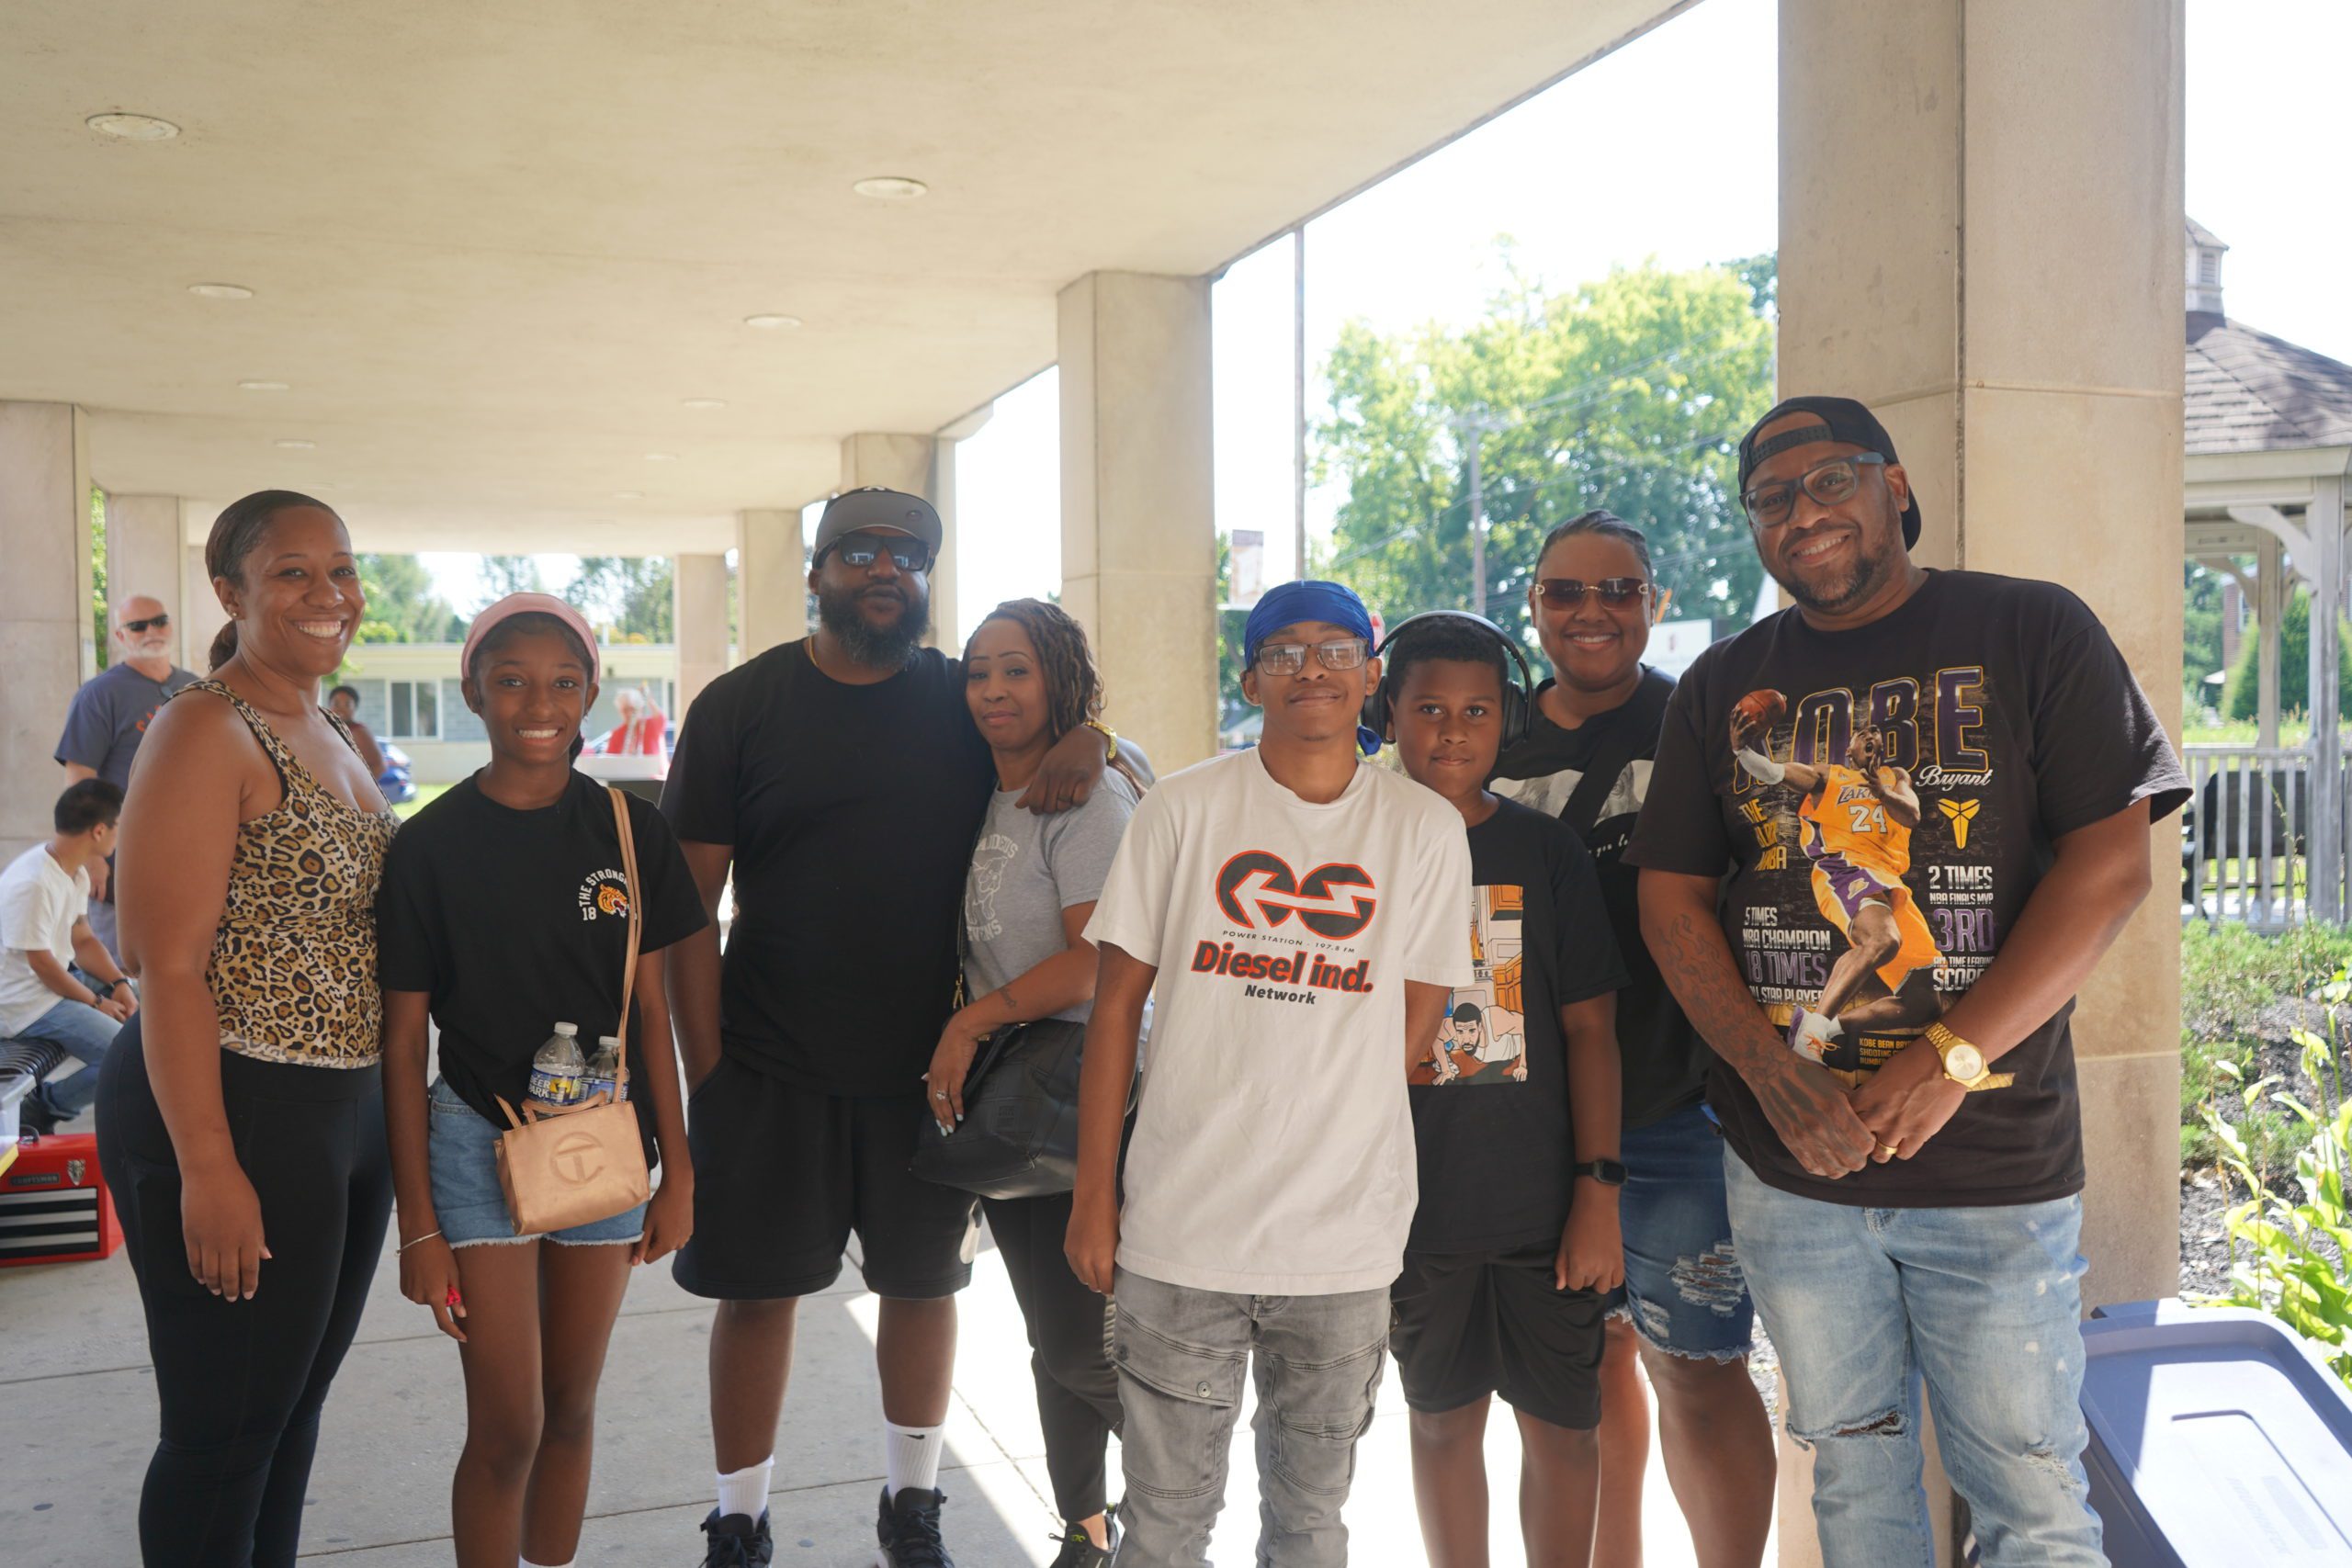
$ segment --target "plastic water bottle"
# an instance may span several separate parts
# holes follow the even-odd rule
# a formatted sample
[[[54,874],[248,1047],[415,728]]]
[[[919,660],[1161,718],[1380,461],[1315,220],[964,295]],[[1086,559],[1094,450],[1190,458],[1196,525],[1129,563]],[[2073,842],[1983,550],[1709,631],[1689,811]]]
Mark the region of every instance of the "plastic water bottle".
[[[626,1085],[620,1081],[620,1042],[615,1036],[599,1037],[598,1047],[587,1071],[585,1097],[592,1097],[600,1092],[605,1094],[612,1102],[626,1100]]]
[[[576,1024],[558,1021],[549,1039],[536,1052],[527,1095],[532,1101],[549,1107],[569,1108],[583,1099],[587,1091],[588,1065],[578,1043]]]

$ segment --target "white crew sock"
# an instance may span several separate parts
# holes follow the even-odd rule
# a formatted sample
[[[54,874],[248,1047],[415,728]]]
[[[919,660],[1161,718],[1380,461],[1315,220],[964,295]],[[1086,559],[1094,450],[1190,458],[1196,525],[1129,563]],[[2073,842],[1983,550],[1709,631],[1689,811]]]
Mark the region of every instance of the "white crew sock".
[[[888,1492],[893,1501],[903,1489],[912,1487],[926,1491],[934,1490],[942,1450],[942,1427],[904,1427],[886,1421],[886,1462]]]
[[[745,1515],[756,1522],[766,1510],[766,1502],[775,1461],[773,1453],[763,1461],[733,1472],[717,1474],[717,1504],[720,1516]]]

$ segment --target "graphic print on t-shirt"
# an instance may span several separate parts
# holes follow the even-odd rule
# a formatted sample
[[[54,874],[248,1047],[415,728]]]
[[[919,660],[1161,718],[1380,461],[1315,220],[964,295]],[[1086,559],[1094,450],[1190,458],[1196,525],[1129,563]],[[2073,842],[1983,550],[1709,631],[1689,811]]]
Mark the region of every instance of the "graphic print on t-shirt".
[[[608,867],[594,871],[582,879],[575,897],[580,918],[583,922],[592,922],[603,916],[625,919],[629,912],[626,873],[619,868]]]
[[[1522,885],[1483,885],[1471,887],[1471,936],[1474,981],[1450,992],[1445,1015],[1429,1055],[1414,1064],[1407,1078],[1409,1084],[1441,1086],[1524,1086],[1528,1077],[1524,985],[1526,896]]]
[[[990,942],[1004,933],[997,915],[996,901],[1006,874],[1019,852],[1019,844],[1003,833],[985,833],[976,844],[967,882],[963,914],[969,943]]]
[[[1996,762],[1984,746],[1988,732],[1986,682],[1981,667],[1938,670],[1926,682],[1907,677],[1879,681],[1860,695],[1843,687],[1810,693],[1787,705],[1776,692],[1754,691],[1734,709],[1742,745],[1784,761],[1781,781],[1768,785],[1735,761],[1731,799],[1761,849],[1755,869],[1765,874],[1805,870],[1805,881],[1776,876],[1782,897],[1744,906],[1739,943],[1750,987],[1797,1053],[1858,1082],[1924,1030],[1991,962],[1999,939],[1991,906],[2000,824],[1977,816]]]
[[[1229,857],[1218,870],[1212,891],[1228,939],[1198,941],[1189,965],[1193,973],[1225,976],[1242,983],[1244,996],[1259,1000],[1313,1006],[1321,992],[1369,993],[1376,987],[1369,956],[1347,964],[1317,951],[1315,938],[1342,943],[1363,935],[1372,924],[1378,904],[1374,879],[1361,864],[1325,863],[1299,874],[1281,854],[1250,849]]]

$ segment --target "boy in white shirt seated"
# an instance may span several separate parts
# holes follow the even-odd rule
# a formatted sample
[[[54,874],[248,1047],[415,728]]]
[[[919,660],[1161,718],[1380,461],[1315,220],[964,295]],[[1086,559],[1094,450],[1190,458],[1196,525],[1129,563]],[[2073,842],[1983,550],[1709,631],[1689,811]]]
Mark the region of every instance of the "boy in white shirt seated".
[[[1080,1166],[1067,1248],[1077,1277],[1116,1300],[1113,1348],[1125,1418],[1122,1561],[1180,1568],[1202,1563],[1225,1489],[1230,1433],[1255,1359],[1261,1563],[1305,1568],[1343,1563],[1353,1445],[1370,1423],[1418,1182],[1407,1076],[1433,1043],[1450,988],[1473,979],[1464,902],[1472,871],[1463,817],[1441,796],[1359,758],[1361,709],[1378,671],[1366,607],[1344,586],[1307,581],[1276,587],[1252,611],[1245,635],[1244,693],[1265,711],[1261,745],[1169,776],[1137,807],[1085,933],[1101,955],[1081,1080]],[[1158,985],[1133,1139],[1122,1174],[1118,1150],[1145,1002]]]
[[[85,1065],[62,1079],[37,1086],[21,1109],[23,1122],[39,1132],[79,1116],[96,1098],[99,1066],[120,1026],[138,1007],[129,981],[88,925],[92,864],[102,863],[113,848],[123,795],[119,787],[99,778],[76,781],[61,795],[53,810],[53,838],[22,853],[0,874],[0,1038],[56,1043]]]

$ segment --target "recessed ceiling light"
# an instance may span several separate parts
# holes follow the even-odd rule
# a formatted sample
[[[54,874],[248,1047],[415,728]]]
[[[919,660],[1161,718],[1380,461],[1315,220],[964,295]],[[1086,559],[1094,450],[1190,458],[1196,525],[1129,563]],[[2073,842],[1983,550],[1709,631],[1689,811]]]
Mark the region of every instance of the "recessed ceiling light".
[[[743,324],[756,329],[768,330],[781,330],[797,329],[802,325],[801,318],[786,314],[756,314],[743,318]]]
[[[726,400],[713,398],[690,398],[682,400],[682,407],[695,410],[715,410],[723,409],[728,406]]]
[[[649,452],[644,455],[645,461],[659,463],[672,462],[676,460],[676,455],[663,452]]]
[[[264,379],[244,379],[238,383],[240,389],[254,392],[283,392],[290,389],[289,384],[282,381]]]
[[[618,491],[612,493],[615,500],[625,501],[631,501],[641,498],[642,492],[632,491]]]
[[[285,438],[274,441],[273,445],[278,448],[288,450],[310,450],[315,447],[316,444],[313,440],[296,438]]]
[[[152,117],[129,113],[110,112],[87,117],[85,123],[89,129],[109,138],[139,141],[154,141],[176,138],[180,133],[180,128],[171,122]]]
[[[254,291],[246,287],[226,283],[197,283],[189,286],[188,292],[202,298],[222,300],[243,300],[254,298]]]
[[[852,186],[855,194],[880,200],[903,201],[918,198],[927,194],[929,187],[923,181],[903,176],[877,176],[859,180]]]

